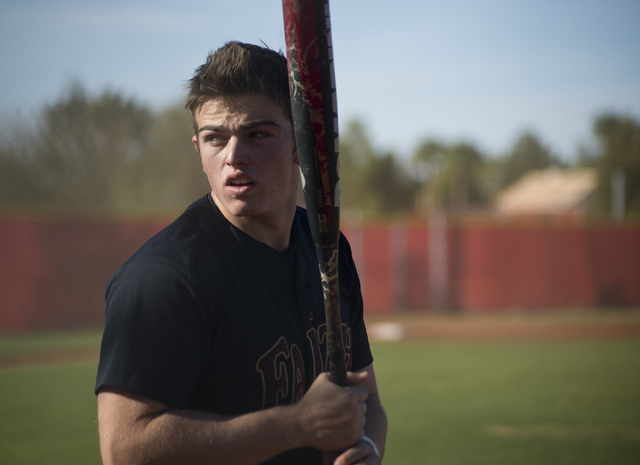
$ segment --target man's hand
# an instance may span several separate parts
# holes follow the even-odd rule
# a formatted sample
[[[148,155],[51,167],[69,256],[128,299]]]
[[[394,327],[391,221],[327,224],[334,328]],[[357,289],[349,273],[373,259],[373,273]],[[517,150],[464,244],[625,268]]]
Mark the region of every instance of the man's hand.
[[[328,373],[323,373],[316,379],[302,399],[296,406],[300,415],[300,424],[305,444],[326,451],[344,451],[361,440],[364,435],[367,407],[365,403],[368,397],[368,392],[362,385],[368,379],[368,373],[348,373],[349,387],[340,387],[330,381]]]
[[[380,465],[383,459],[387,425],[387,420],[378,395],[376,379],[372,364],[358,373],[367,377],[361,383],[361,379],[355,384],[366,389],[368,394],[366,402],[367,410],[366,435],[341,450],[325,449],[322,452],[323,465]]]

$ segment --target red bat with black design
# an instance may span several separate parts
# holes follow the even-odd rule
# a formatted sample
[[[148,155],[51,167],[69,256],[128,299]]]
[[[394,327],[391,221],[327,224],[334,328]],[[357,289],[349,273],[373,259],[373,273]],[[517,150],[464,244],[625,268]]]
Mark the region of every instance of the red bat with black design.
[[[315,245],[324,294],[324,302],[327,325],[327,352],[331,381],[342,386],[347,386],[347,375],[340,313],[338,271],[339,209],[339,156],[337,106],[328,0],[283,0],[283,6],[292,111],[295,135],[302,174],[305,198],[311,231]]]

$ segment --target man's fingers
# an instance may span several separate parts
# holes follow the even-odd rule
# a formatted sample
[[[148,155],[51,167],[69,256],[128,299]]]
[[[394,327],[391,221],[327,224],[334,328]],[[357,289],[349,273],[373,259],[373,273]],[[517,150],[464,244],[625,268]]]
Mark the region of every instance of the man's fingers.
[[[349,465],[364,464],[368,463],[366,459],[371,456],[375,457],[375,453],[372,446],[367,442],[362,440],[348,449],[337,457],[333,463],[335,465]]]
[[[363,383],[368,379],[369,375],[369,373],[365,371],[361,372],[348,372],[347,375],[347,379],[349,386],[354,386],[359,385]]]
[[[368,372],[347,372],[347,378],[349,385],[349,387],[355,395],[359,403],[366,401],[369,395],[367,390],[361,386],[368,378],[369,375]]]
[[[322,464],[325,465],[334,465],[335,461],[340,454],[336,452],[330,451],[322,451]]]

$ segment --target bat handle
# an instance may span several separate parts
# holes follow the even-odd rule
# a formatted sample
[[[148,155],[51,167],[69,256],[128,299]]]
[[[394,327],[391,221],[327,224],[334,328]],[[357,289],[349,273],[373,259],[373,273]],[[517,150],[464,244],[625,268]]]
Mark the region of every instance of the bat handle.
[[[326,322],[327,324],[327,355],[330,375],[332,382],[343,387],[348,385],[347,378],[346,358],[343,335],[339,297],[338,261],[337,258],[338,250],[336,245],[330,254],[332,259],[324,262],[325,266],[321,271],[323,290]]]

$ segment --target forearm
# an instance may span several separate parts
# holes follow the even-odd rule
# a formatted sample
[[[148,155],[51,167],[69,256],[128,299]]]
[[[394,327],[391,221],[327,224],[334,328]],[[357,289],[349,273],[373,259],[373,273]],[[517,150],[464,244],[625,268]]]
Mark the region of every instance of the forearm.
[[[100,392],[98,399],[98,409],[101,451],[104,465],[129,464],[169,464],[173,463],[208,464],[224,463],[251,464],[259,463],[286,450],[299,447],[304,443],[299,425],[299,415],[294,412],[294,406],[282,406],[238,416],[230,417],[203,412],[169,409],[167,405],[120,391]]]
[[[125,437],[120,437],[111,444],[113,463],[194,464],[257,464],[286,450],[299,447],[294,420],[285,406],[230,418],[205,413],[190,411],[168,411],[148,420],[143,420]]]
[[[165,404],[116,389],[103,389],[98,396],[98,409],[101,449],[104,465],[137,464],[223,464],[246,465],[257,464],[285,451],[307,446],[323,450],[343,450],[362,436],[365,419],[367,391],[360,387],[342,388],[330,382],[328,374],[323,373],[314,382],[301,401],[295,404],[280,406],[232,417],[227,417],[211,413],[171,409]],[[351,381],[366,380],[366,375],[349,374]]]

